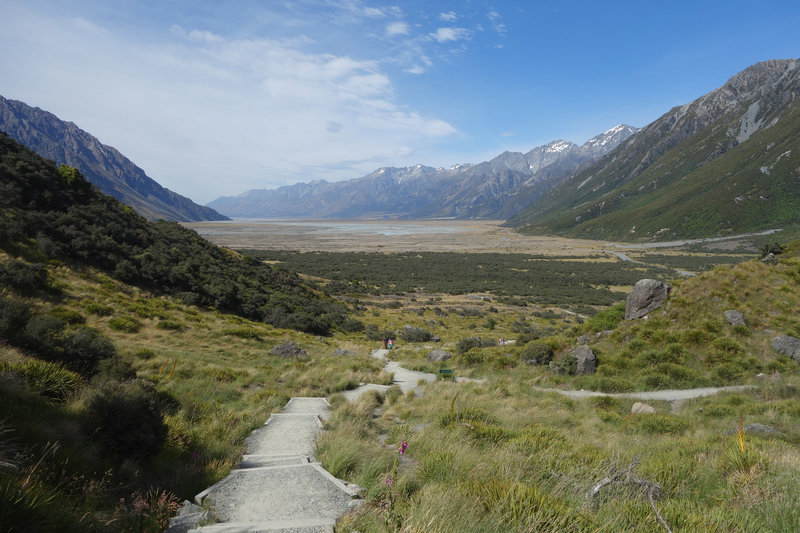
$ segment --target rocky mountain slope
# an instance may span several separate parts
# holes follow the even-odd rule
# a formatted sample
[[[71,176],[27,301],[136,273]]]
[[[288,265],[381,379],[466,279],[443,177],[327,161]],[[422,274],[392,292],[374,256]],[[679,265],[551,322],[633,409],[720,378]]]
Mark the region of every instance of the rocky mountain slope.
[[[144,171],[114,148],[103,144],[96,138],[72,123],[63,121],[51,113],[29,106],[22,102],[0,97],[0,129],[12,138],[46,158],[78,168],[85,177],[104,192],[131,206],[141,215],[151,220],[162,219],[181,221],[224,220],[228,219],[211,208],[199,205],[187,198],[165,188],[146,175]]]
[[[403,168],[381,168],[368,175],[348,181],[332,183],[322,180],[283,187],[272,190],[253,190],[235,197],[222,197],[208,204],[226,215],[236,217],[321,217],[356,218],[379,217],[408,218],[438,217],[477,218],[507,218],[537,199],[543,192],[584,165],[606,154],[636,132],[636,128],[620,125],[589,140],[582,146],[560,140],[533,149],[526,153],[506,152],[489,161],[476,164],[456,165],[446,169],[420,165]]]
[[[552,233],[593,238],[637,240],[667,240],[677,237],[703,237],[782,226],[800,222],[800,60],[769,60],[752,66],[731,78],[725,85],[685,105],[673,109],[626,141],[617,149],[554,188],[537,203],[512,218],[509,223],[531,233]]]

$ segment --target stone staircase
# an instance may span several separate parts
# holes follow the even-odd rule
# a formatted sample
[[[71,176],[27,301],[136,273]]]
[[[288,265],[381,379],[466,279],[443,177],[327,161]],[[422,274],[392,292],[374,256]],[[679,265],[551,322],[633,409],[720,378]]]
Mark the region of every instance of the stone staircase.
[[[185,504],[181,512],[172,522],[168,532],[236,533],[243,532],[323,533],[333,532],[337,519],[353,507],[361,503],[360,488],[339,480],[326,471],[313,457],[315,439],[322,429],[322,421],[329,415],[330,407],[325,398],[292,398],[280,413],[271,415],[264,426],[254,431],[246,441],[247,454],[229,476],[197,495],[194,506]],[[211,513],[198,506],[211,507]]]

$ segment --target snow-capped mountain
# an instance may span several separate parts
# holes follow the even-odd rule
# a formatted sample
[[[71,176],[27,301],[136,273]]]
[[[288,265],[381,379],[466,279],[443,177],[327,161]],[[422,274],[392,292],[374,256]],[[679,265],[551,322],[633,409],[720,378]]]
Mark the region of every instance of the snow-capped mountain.
[[[636,132],[637,128],[619,125],[591,139],[581,146],[560,139],[526,152],[505,152],[491,160],[476,164],[457,164],[445,169],[418,165],[402,168],[384,167],[358,179],[332,183],[321,180],[287,186],[272,190],[253,190],[234,197],[222,197],[207,205],[229,216],[248,218],[365,218],[378,217],[401,218],[442,217],[475,218],[507,218],[525,207],[542,193],[587,163],[603,156]]]

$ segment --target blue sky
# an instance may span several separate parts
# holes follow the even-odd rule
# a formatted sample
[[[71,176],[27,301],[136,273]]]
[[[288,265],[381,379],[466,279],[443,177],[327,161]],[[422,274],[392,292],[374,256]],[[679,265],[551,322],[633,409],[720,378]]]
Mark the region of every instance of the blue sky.
[[[322,178],[331,181],[360,177],[379,167],[421,164],[441,166],[486,160],[505,150],[525,151],[558,138],[579,143],[620,123],[642,127],[675,106],[684,104],[718,87],[745,67],[763,60],[800,57],[800,1],[571,1],[445,1],[287,0],[283,1],[129,0],[0,0],[0,95],[56,113],[121,151],[161,184],[200,203],[257,188],[270,188]]]

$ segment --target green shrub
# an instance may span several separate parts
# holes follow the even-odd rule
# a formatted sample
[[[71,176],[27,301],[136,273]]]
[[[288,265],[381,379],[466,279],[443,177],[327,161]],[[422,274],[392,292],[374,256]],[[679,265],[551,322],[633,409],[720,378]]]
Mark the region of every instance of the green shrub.
[[[47,314],[63,321],[67,324],[73,325],[84,324],[86,320],[82,314],[74,310],[62,307],[53,307]]]
[[[630,419],[633,426],[648,433],[652,433],[682,434],[688,429],[689,425],[687,421],[672,415],[654,413],[635,416]]]
[[[26,326],[30,317],[30,312],[27,305],[14,299],[7,298],[0,296],[0,338],[15,344],[20,341],[20,334]]]
[[[430,332],[422,328],[405,326],[401,331],[400,338],[407,342],[427,342],[431,340],[433,336]]]
[[[60,363],[53,363],[33,359],[17,364],[10,365],[5,363],[0,363],[0,372],[7,372],[11,371],[18,372],[23,375],[29,388],[52,400],[64,401],[80,389],[83,383],[82,378],[77,374],[67,369]]]
[[[457,355],[462,355],[472,349],[480,346],[478,339],[473,337],[463,338],[458,341],[455,348]]]
[[[110,454],[120,459],[129,458],[140,460],[151,458],[159,452],[167,436],[168,428],[164,422],[158,397],[153,384],[143,380],[121,382],[106,382],[100,388],[91,389],[87,394],[85,428],[88,434]]]
[[[99,304],[95,302],[89,302],[84,304],[83,303],[83,308],[89,313],[98,316],[110,316],[114,314],[114,308],[110,306]]]
[[[622,302],[599,312],[587,320],[585,328],[587,332],[597,332],[609,330],[614,330],[624,318],[626,303]]]
[[[177,320],[168,319],[164,319],[159,321],[156,325],[158,329],[174,331],[182,331],[185,329],[185,325],[181,322]]]
[[[577,360],[575,356],[567,353],[554,358],[550,364],[550,368],[553,372],[558,374],[573,375],[577,373]]]
[[[520,353],[520,359],[528,364],[543,365],[547,365],[552,361],[554,354],[553,350],[547,343],[537,341],[527,343]]]
[[[141,330],[142,325],[139,321],[131,317],[125,316],[121,317],[116,317],[109,319],[108,324],[111,329],[118,331],[129,333],[136,333]]]
[[[96,330],[85,327],[80,327],[65,341],[63,360],[69,368],[88,376],[93,375],[102,360],[115,357],[117,353],[112,342]]]
[[[633,383],[621,377],[603,376],[593,375],[584,382],[584,386],[590,389],[606,393],[611,393],[628,392],[634,389]]]
[[[17,291],[22,294],[32,294],[38,291],[49,288],[47,276],[47,272],[43,264],[35,263],[27,263],[23,261],[13,260],[4,264],[0,264],[0,286],[7,286]]]
[[[611,396],[607,396],[596,396],[588,398],[588,403],[596,408],[603,410],[610,411],[619,411],[622,407],[622,402],[618,399]]]
[[[342,331],[350,333],[355,333],[360,332],[365,330],[365,325],[361,321],[354,318],[348,318],[343,321],[341,327]]]

